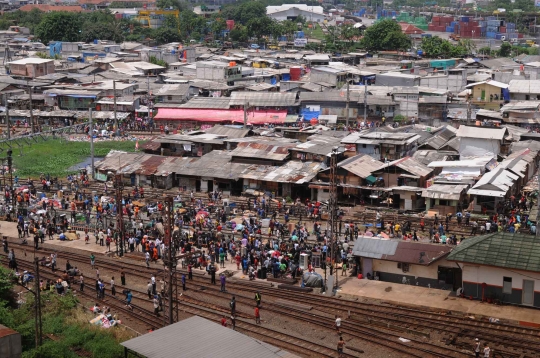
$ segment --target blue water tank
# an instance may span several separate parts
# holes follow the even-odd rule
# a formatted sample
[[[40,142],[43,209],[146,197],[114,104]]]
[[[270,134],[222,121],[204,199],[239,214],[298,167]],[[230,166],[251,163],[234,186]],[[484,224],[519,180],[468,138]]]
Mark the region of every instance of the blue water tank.
[[[100,43],[99,42],[99,40],[98,39],[94,39],[93,43],[96,44]]]

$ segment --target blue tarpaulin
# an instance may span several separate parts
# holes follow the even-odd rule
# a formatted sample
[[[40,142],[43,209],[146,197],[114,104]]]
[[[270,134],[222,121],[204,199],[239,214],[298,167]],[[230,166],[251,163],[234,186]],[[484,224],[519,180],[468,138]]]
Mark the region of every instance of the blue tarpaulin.
[[[309,121],[312,119],[318,119],[319,115],[320,115],[320,111],[311,111],[308,109],[303,109],[301,112],[302,117],[303,115],[304,121]]]
[[[507,88],[503,88],[502,90],[502,94],[505,101],[510,101],[510,96],[509,89]]]

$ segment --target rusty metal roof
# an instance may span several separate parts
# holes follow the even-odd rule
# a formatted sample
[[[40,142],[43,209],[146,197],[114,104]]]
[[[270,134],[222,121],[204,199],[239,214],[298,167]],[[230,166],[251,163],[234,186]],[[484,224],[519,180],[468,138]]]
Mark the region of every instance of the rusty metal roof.
[[[299,184],[306,183],[312,180],[317,175],[319,171],[326,169],[325,163],[313,162],[290,161],[280,166],[254,165],[248,166],[239,176],[240,178],[258,180],[272,182],[292,183]]]
[[[382,167],[384,164],[368,155],[361,154],[350,158],[338,163],[338,167],[341,167],[346,170],[362,178],[366,178],[371,175],[372,172]]]
[[[286,159],[289,155],[289,148],[293,148],[297,145],[283,143],[277,144],[266,142],[240,142],[234,150],[230,152],[232,157],[241,157],[250,158],[271,160],[282,161]]]

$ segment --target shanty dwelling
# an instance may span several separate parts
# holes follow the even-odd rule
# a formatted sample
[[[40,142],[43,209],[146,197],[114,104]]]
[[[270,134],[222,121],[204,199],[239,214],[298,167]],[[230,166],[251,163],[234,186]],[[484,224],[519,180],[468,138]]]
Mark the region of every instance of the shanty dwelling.
[[[276,141],[266,141],[260,140],[258,141],[240,142],[234,150],[230,151],[232,157],[232,161],[236,163],[271,165],[277,166],[285,163],[290,157],[289,149],[296,147],[296,144],[292,143],[283,143]]]
[[[383,178],[384,184],[385,187],[400,186],[413,186],[422,188],[426,186],[426,183],[433,171],[434,170],[410,157],[406,157],[385,163],[382,167],[374,171],[373,176]]]
[[[509,85],[508,84],[492,80],[479,82],[470,84],[465,87],[472,90],[471,98],[471,102],[481,108],[496,110],[500,108],[500,104],[510,100],[510,95],[508,89]]]
[[[355,144],[357,153],[367,154],[378,160],[396,160],[408,156],[413,155],[417,148],[417,143],[421,136],[415,133],[394,133],[379,131],[371,131],[367,132],[353,133],[342,140],[342,144]]]
[[[497,128],[477,127],[461,125],[455,135],[460,139],[459,154],[460,152],[460,159],[465,159],[469,157],[477,157],[490,156],[496,160],[499,154],[505,155],[508,154],[509,145],[506,139],[507,132],[507,128]]]
[[[512,101],[519,101],[540,100],[540,80],[520,80],[514,79],[509,82],[510,97]]]
[[[500,109],[500,113],[502,113],[502,118],[501,118],[504,123],[508,123],[523,127],[538,126],[540,123],[540,101],[536,100],[530,100],[526,101],[512,102],[505,105]]]
[[[29,78],[33,78],[49,74],[55,72],[54,60],[50,59],[46,59],[38,58],[31,57],[9,62],[9,74],[15,76],[25,77]]]
[[[377,74],[376,77],[375,85],[380,86],[399,87],[403,86],[404,87],[409,87],[420,86],[420,81],[421,77],[417,75],[410,74],[398,72],[388,72],[386,73]]]
[[[353,256],[360,260],[359,266],[364,277],[387,282],[401,283],[411,285],[449,290],[455,291],[462,286],[461,271],[460,266],[445,259],[452,247],[446,245],[421,243],[391,239],[383,239],[371,237],[358,237],[353,248]]]
[[[362,201],[366,201],[372,194],[381,190],[381,187],[376,186],[378,179],[371,175],[373,171],[379,169],[384,164],[368,155],[360,154],[341,161],[337,163],[336,179],[338,183],[337,190],[338,201],[357,204]],[[312,182],[309,186],[312,190],[311,199],[319,201],[325,201],[329,200],[330,167],[318,172],[317,180]]]
[[[540,242],[533,235],[513,234],[502,232],[498,232],[480,236],[468,238],[455,248],[446,259],[451,262],[455,262],[462,268],[463,282],[462,287],[464,296],[479,299],[490,302],[501,302],[529,306],[540,307]]]
[[[391,202],[394,208],[403,211],[413,211],[417,212],[421,210],[425,207],[424,199],[421,197],[422,189],[421,187],[411,186],[407,186],[394,186],[389,188],[388,194],[391,195]]]
[[[421,196],[425,199],[425,208],[428,213],[436,213],[438,216],[443,217],[450,213],[456,214],[456,210],[462,210],[468,206],[462,203],[466,203],[467,195],[467,190],[470,185],[458,184],[453,185],[449,184],[434,184],[424,189],[423,188]]]
[[[426,141],[419,145],[419,149],[424,149],[441,150],[448,147],[448,143],[456,136],[457,129],[451,126],[447,125],[441,129],[436,131],[433,136]]]
[[[474,186],[468,190],[468,194],[475,195],[473,203],[475,211],[492,211],[496,210],[497,206],[513,195],[517,195],[519,190],[529,179],[530,173],[535,171],[538,152],[528,149],[516,151],[508,158],[503,161],[495,168],[482,176]]]
[[[307,120],[318,117],[320,115],[337,115],[339,120],[347,119],[347,98],[346,91],[336,91],[318,92],[300,92],[300,114]],[[348,116],[350,120],[356,122],[357,117],[364,112],[359,110],[363,107],[363,93],[360,93],[351,91],[349,95],[349,107]]]
[[[328,136],[322,137],[302,143],[297,144],[294,148],[288,148],[291,153],[291,158],[294,159],[304,161],[314,161],[324,163],[329,166],[331,157],[334,150],[338,153],[338,160],[340,160],[344,153],[345,149],[341,144],[341,138],[329,137]]]

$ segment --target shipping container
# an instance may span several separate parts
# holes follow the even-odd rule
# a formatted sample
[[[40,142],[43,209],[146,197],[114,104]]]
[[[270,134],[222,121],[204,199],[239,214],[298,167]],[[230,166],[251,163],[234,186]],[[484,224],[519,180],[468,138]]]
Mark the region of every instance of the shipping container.
[[[464,22],[469,22],[469,17],[465,16],[463,17],[461,17],[461,21]]]
[[[499,27],[499,32],[502,33],[506,33],[506,27],[502,26]]]

